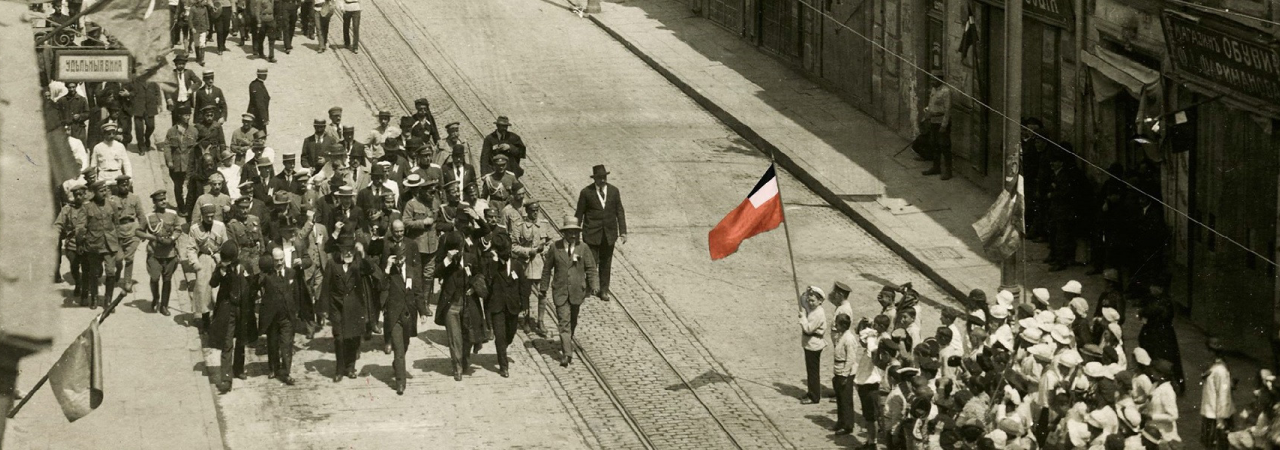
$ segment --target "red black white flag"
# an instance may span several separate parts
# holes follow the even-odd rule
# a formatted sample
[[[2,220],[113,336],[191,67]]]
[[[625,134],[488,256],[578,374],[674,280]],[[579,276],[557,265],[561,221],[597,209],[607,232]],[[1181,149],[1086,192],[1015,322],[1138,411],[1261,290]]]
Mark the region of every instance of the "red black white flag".
[[[710,254],[713,260],[722,259],[737,251],[741,243],[747,239],[778,227],[783,221],[782,201],[779,190],[775,167],[772,163],[764,174],[742,203],[723,218],[709,233],[708,237]]]

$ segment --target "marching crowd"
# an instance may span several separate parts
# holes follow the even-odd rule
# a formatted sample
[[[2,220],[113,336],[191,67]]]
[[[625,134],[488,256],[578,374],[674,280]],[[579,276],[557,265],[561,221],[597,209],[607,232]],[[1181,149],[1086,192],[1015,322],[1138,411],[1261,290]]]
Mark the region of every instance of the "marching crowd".
[[[619,190],[608,182],[604,165],[594,166],[591,183],[582,189],[574,215],[563,218],[557,229],[521,183],[527,148],[506,117],[499,117],[481,145],[479,170],[467,162],[470,146],[459,134],[459,122],[439,127],[426,99],[415,100],[415,114],[397,119],[384,110],[378,114],[378,126],[357,136],[354,127],[343,124],[341,107],[331,108],[294,152],[279,152],[266,145],[270,97],[263,68],[249,87],[249,104],[239,126],[227,131],[228,104],[209,69],[198,79],[185,65],[187,56],[180,52],[174,59],[178,92],[162,95],[146,83],[95,83],[92,97],[111,100],[89,107],[73,82],[55,88],[45,109],[54,110],[52,121],[66,130],[82,176],[62,183],[60,211],[54,224],[60,233],[60,257],[66,257],[77,303],[92,308],[110,306],[117,289],[132,294],[134,254],[144,245],[152,311],[169,316],[173,279],[179,265],[188,282],[193,320],[211,347],[221,350],[221,372],[213,377],[223,393],[231,389],[233,377],[244,379],[244,348],[266,335],[270,376],[290,385],[295,333],[313,339],[326,323],[331,326],[337,363],[333,381],[355,377],[361,342],[377,339],[385,353],[393,353],[396,390],[402,394],[406,386],[405,352],[423,316],[446,328],[455,381],[472,371],[469,358],[492,340],[498,353],[499,374],[508,377],[507,348],[519,328],[545,338],[544,317],[550,314],[560,333],[562,366],[570,365],[580,306],[588,299],[610,300],[609,277],[614,244],[626,241],[625,215]],[[137,151],[164,162],[173,186],[147,193],[148,204],[132,188],[133,170],[126,145],[136,136]],[[159,143],[151,143],[151,130],[140,124],[131,137],[129,104],[141,97],[153,112],[161,101],[172,111],[173,124]],[[272,135],[273,143],[288,139]]]
[[[977,288],[961,301],[967,312],[943,307],[941,327],[924,331],[916,321],[918,294],[908,283],[898,288],[884,287],[877,296],[881,313],[855,321],[847,284],[836,281],[829,296],[820,288],[811,285],[800,299],[799,317],[809,386],[802,404],[820,404],[823,387],[819,372],[822,350],[831,345],[834,355],[832,384],[837,405],[836,434],[850,434],[856,426],[853,398],[856,391],[867,437],[865,448],[914,449],[1052,449],[1124,450],[1180,448],[1235,449],[1270,448],[1280,444],[1280,411],[1276,410],[1275,374],[1261,369],[1249,404],[1235,405],[1232,396],[1238,382],[1226,366],[1221,340],[1211,337],[1206,342],[1214,358],[1212,366],[1195,381],[1184,377],[1169,298],[1156,286],[1136,305],[1143,323],[1136,348],[1125,348],[1122,324],[1127,317],[1125,296],[1121,294],[1115,269],[1105,271],[1108,287],[1093,305],[1081,296],[1082,284],[1070,280],[1056,295],[1037,287],[1024,303],[1007,290],[990,299]],[[1189,382],[1202,384],[1200,442],[1184,445],[1178,427],[1180,414],[1177,403]],[[821,304],[829,299],[836,307],[834,320],[828,321]]]

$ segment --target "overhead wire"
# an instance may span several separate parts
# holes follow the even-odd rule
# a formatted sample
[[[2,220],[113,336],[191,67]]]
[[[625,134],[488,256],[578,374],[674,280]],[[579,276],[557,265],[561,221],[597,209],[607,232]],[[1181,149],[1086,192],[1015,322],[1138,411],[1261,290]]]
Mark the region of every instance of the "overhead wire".
[[[1016,124],[1020,129],[1048,143],[1051,147],[1070,155],[1117,181],[1154,202],[1214,234],[1271,265],[1280,268],[1276,261],[1256,251],[1200,221],[1159,198],[1143,190],[1120,176],[1110,172],[1079,154],[1068,149],[1057,142],[1021,124],[1019,120],[1010,117],[994,107],[965,92],[958,87],[949,83],[941,77],[936,76],[907,58],[895,52],[841,21],[804,0],[797,0],[800,4],[812,10],[838,26],[849,31],[889,55],[901,61],[907,65],[946,86],[953,92],[955,92],[997,115],[1006,121]],[[1280,269],[1275,277],[1280,278]]]

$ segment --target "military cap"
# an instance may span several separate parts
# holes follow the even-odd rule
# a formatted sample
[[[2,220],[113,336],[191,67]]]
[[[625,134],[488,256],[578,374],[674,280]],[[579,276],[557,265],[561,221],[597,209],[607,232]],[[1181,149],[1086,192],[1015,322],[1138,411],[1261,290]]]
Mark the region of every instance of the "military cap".
[[[456,122],[451,122],[445,125],[445,129],[452,128],[456,128],[460,126],[460,122],[454,121]]]
[[[345,149],[341,146],[336,143],[332,143],[326,146],[326,154],[329,156],[345,156],[346,154]]]
[[[181,115],[187,115],[192,114],[191,106],[184,105],[180,105],[176,106],[175,110],[176,114]]]
[[[89,184],[88,183],[88,188],[95,190],[102,188],[107,186],[107,183],[103,180],[95,180],[95,181]]]
[[[103,124],[101,128],[102,130],[107,132],[114,131],[118,130],[118,126],[113,122],[108,122],[104,124]]]
[[[850,287],[845,283],[840,281],[836,281],[833,286],[832,293],[840,292],[847,296],[851,291]],[[512,190],[515,190],[514,185]]]
[[[340,114],[342,113],[342,108],[336,106],[329,109],[328,112],[329,115]]]
[[[247,194],[237,197],[233,202],[238,205],[247,204],[251,202],[252,197]]]
[[[116,182],[120,183],[127,182],[131,180],[131,177],[127,175],[121,175],[116,178],[115,179]]]
[[[217,212],[217,206],[211,203],[206,203],[201,205],[199,209],[202,214],[211,214]]]
[[[75,182],[71,184],[70,191],[74,192],[88,189],[88,185],[83,182]]]
[[[265,148],[265,139],[264,139],[260,137],[254,139],[252,143],[252,148]]]
[[[165,199],[167,195],[167,190],[161,189],[150,194],[150,198],[154,200],[160,200]]]
[[[447,188],[456,185],[460,183],[460,181],[456,179],[454,179],[444,184],[444,187]]]
[[[217,111],[218,107],[214,105],[204,105],[199,111],[204,112]]]
[[[496,154],[491,157],[491,162],[495,164],[500,164],[507,163],[509,159],[506,155],[502,154]]]
[[[396,194],[393,192],[388,190],[383,192],[382,197],[384,199],[395,199]]]

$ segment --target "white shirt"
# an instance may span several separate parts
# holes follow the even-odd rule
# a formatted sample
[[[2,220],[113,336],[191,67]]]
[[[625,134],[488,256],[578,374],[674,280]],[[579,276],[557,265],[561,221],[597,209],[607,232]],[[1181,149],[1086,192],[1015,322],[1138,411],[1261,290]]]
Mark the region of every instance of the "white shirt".
[[[238,187],[241,181],[240,177],[241,169],[239,166],[232,164],[231,166],[227,167],[218,166],[217,172],[222,174],[226,182],[226,186],[229,197],[233,200],[237,199],[240,195]]]
[[[806,318],[801,319],[802,335],[802,345],[805,350],[812,351],[822,351],[826,346],[826,342],[825,338],[827,323],[824,309],[820,306],[809,311]]]
[[[1208,374],[1203,383],[1202,399],[1200,411],[1203,417],[1207,419],[1228,419],[1234,414],[1235,409],[1232,397],[1231,381],[1231,375],[1224,362],[1218,358],[1210,368]]]
[[[853,375],[858,367],[857,362],[857,351],[861,348],[857,342],[857,335],[850,330],[846,330],[845,332],[835,338],[834,355],[834,366],[833,364],[834,375],[848,377]]]
[[[602,186],[596,188],[596,193],[601,204],[602,208],[606,205],[607,195],[607,185]]]
[[[858,385],[875,384],[879,384],[881,379],[878,368],[874,365],[873,354],[878,348],[880,336],[867,339],[858,353],[857,364],[854,383]]]
[[[74,158],[79,164],[80,173],[82,173],[90,167],[91,163],[88,152],[82,141],[74,137],[68,136],[68,141]]]
[[[118,141],[113,141],[109,144],[105,141],[97,144],[94,148],[92,165],[98,169],[99,178],[104,180],[113,179],[121,175],[132,176],[132,168],[125,145]]]
[[[1146,407],[1146,411],[1151,418],[1150,423],[1155,425],[1161,432],[1164,441],[1182,441],[1177,431],[1177,423],[1179,416],[1177,401],[1177,397],[1170,382],[1163,382],[1152,391],[1151,398]]]

